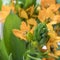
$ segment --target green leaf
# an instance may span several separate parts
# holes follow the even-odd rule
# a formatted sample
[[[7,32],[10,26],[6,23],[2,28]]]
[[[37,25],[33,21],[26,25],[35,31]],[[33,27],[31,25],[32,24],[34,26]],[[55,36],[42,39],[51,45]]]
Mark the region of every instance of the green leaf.
[[[36,41],[41,45],[39,46],[42,46],[46,44],[49,38],[48,34],[48,30],[46,24],[45,23],[42,23],[38,24],[39,25],[35,28],[34,33],[34,37]]]
[[[15,0],[18,2],[16,4],[21,6],[19,7],[25,8],[25,9],[30,7],[32,5],[36,5],[36,0]],[[20,4],[18,3],[21,2]]]
[[[8,53],[7,53],[5,45],[3,40],[0,40],[0,60],[8,60],[9,58]]]
[[[0,11],[2,7],[2,0],[0,0]]]
[[[9,59],[7,60],[12,60],[12,53],[9,55]]]
[[[31,6],[31,5],[35,5],[36,4],[36,0],[25,0],[24,7],[25,8],[27,8]]]
[[[4,29],[3,30],[5,31],[3,31],[5,46],[6,44],[7,51],[9,54],[12,53],[13,59],[14,60],[22,60],[23,55],[26,49],[25,48],[25,42],[21,40],[14,36],[12,30],[15,29],[20,29],[20,27],[21,19],[16,15],[12,13],[10,13],[6,20],[4,25]]]

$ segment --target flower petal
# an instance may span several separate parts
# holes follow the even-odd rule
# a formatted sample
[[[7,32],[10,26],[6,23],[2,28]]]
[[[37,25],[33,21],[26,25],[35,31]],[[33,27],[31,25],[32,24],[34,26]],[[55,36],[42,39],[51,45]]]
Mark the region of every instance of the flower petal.
[[[8,6],[3,5],[2,7],[2,11],[10,11],[11,9],[11,7],[7,5]]]
[[[30,30],[30,26],[28,25],[23,21],[21,24],[21,27],[20,27],[22,31],[29,31]]]
[[[36,26],[37,24],[37,23],[34,18],[31,18],[27,20],[27,23],[31,25]]]
[[[42,22],[44,22],[46,18],[46,9],[41,10],[39,12],[38,19]]]
[[[48,8],[47,8],[46,12],[47,18],[51,18],[52,19],[55,15],[53,12],[53,11]]]
[[[56,0],[41,0],[41,3],[42,7],[47,7],[51,5],[51,4],[55,4],[56,2]]]
[[[60,50],[58,51],[56,51],[55,54],[56,56],[60,56]]]
[[[54,12],[55,12],[60,8],[60,4],[51,4],[49,8],[47,9],[49,9]]]
[[[22,18],[28,19],[28,16],[26,11],[22,9],[19,11],[19,16]]]
[[[29,14],[31,15],[29,16],[33,15],[34,11],[34,5],[33,5],[26,10],[28,13]]]
[[[9,11],[0,11],[0,22],[3,22],[1,23],[5,22],[6,17],[9,15]]]
[[[15,36],[24,40],[26,40],[26,37],[23,33],[23,32],[15,29],[14,28],[13,33]]]
[[[60,23],[60,15],[55,15],[53,19],[53,21],[57,21],[55,22]]]

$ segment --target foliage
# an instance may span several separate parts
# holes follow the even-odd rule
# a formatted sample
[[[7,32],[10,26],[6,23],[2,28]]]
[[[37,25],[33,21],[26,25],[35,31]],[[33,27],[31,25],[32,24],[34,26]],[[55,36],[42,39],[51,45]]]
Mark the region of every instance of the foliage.
[[[38,25],[35,30],[34,32],[34,36],[35,40],[37,40],[41,46],[44,46],[48,41],[49,35],[48,37],[48,32],[47,27],[45,23],[42,23],[38,24]]]
[[[60,42],[60,35],[57,34],[60,33],[60,19],[59,21],[60,17],[60,4],[58,4],[60,0],[41,0],[41,4],[36,4],[36,0],[15,0],[17,1],[11,0],[11,4],[6,6],[7,5],[3,5],[2,2],[2,0],[0,0],[0,9],[1,15],[0,13],[1,22],[4,21],[6,22],[4,22],[3,31],[3,37],[1,41],[0,39],[0,60],[52,60],[59,59],[60,53],[60,49],[58,48],[60,48],[58,43]]]
[[[2,7],[2,0],[0,0],[0,11]]]
[[[19,29],[19,28],[21,21],[19,17],[13,13],[11,12],[8,17],[7,17],[4,25],[4,29],[3,34],[4,32],[4,40],[7,50],[8,54],[10,54],[10,52],[11,52],[14,60],[18,59],[18,60],[22,59],[22,56],[25,50],[25,42],[15,37],[12,32],[12,29],[17,28],[15,29]],[[23,50],[22,51],[22,49],[23,49]],[[22,53],[22,54],[21,55],[21,53]]]

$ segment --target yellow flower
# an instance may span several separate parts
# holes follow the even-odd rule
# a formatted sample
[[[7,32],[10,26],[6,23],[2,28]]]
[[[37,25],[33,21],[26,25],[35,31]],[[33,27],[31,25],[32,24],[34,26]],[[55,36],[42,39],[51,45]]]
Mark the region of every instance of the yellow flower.
[[[14,29],[13,28],[13,33],[15,36],[24,40],[28,40],[26,38],[26,34],[31,31],[30,26],[31,25],[24,23],[26,22],[22,22],[20,28],[20,30]]]

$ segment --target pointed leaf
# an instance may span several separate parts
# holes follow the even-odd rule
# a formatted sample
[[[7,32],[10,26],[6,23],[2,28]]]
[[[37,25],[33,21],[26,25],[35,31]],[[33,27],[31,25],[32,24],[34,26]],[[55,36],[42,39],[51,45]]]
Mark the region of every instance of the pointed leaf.
[[[18,16],[13,13],[10,13],[6,20],[5,24],[4,25],[4,31],[3,31],[5,46],[6,44],[7,51],[9,54],[12,53],[13,59],[14,60],[22,60],[23,55],[25,51],[25,42],[19,39],[15,36],[13,35],[12,30],[15,29],[19,29],[21,21],[21,20]]]
[[[0,40],[0,60],[8,60],[9,57],[7,52],[6,49],[5,45],[3,40]]]

